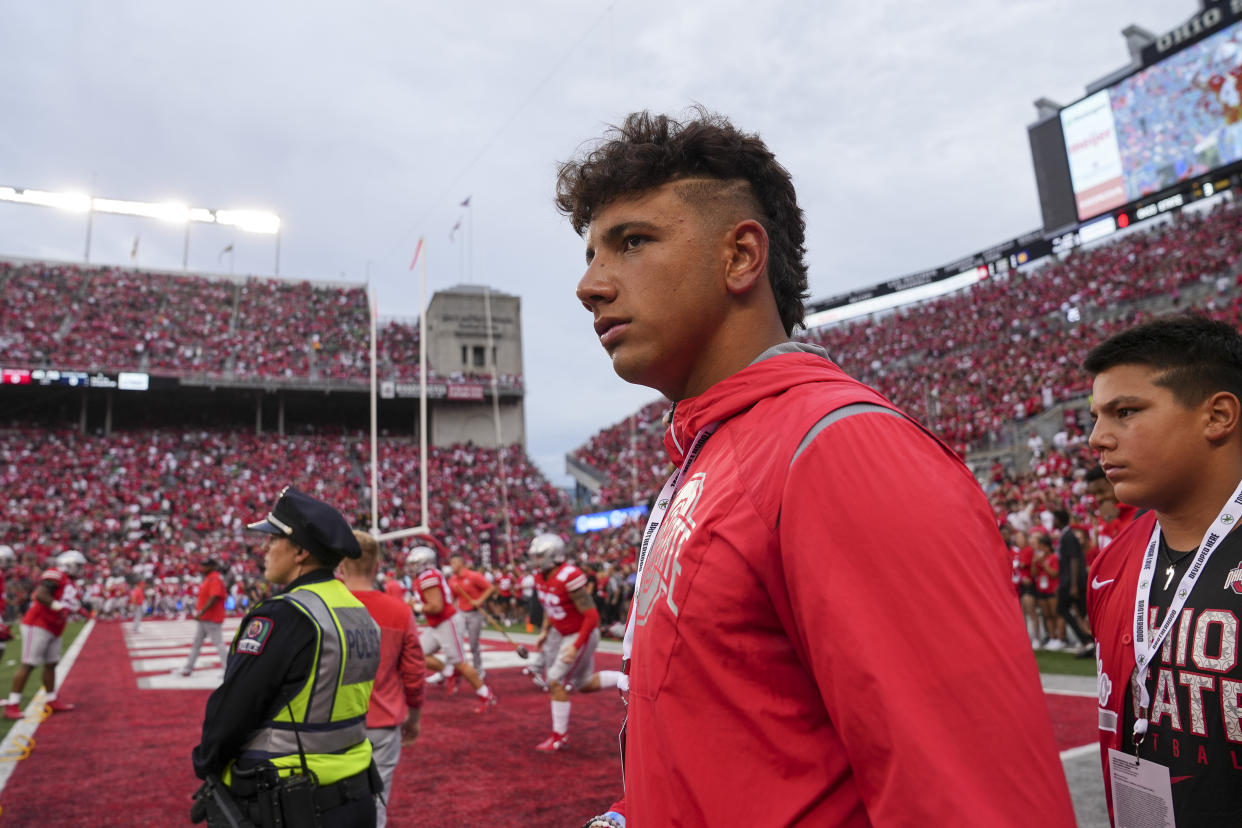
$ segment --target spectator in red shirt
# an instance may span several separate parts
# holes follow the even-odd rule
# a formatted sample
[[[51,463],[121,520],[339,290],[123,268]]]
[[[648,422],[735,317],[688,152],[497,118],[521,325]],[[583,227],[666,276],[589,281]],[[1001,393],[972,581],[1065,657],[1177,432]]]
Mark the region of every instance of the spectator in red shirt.
[[[132,633],[138,633],[144,615],[146,599],[145,596],[145,581],[139,578],[132,588],[129,593],[129,601],[132,617]]]
[[[373,748],[373,757],[383,782],[383,795],[377,803],[377,828],[386,826],[386,807],[402,745],[412,744],[419,734],[423,699],[425,665],[416,622],[411,609],[400,600],[374,588],[381,553],[378,542],[367,532],[354,531],[362,552],[361,558],[341,560],[338,570],[344,584],[364,605],[379,627],[381,636],[380,656],[367,715],[367,732]]]
[[[394,571],[389,571],[383,585],[383,592],[404,604],[407,591],[406,587],[398,577]]]
[[[1095,557],[1107,547],[1120,533],[1123,529],[1135,520],[1139,510],[1134,506],[1119,503],[1112,484],[1105,475],[1103,468],[1097,465],[1088,470],[1086,475],[1087,493],[1093,497],[1097,505],[1098,522],[1093,531],[1091,548],[1088,552],[1087,563],[1092,564]]]
[[[204,558],[199,562],[204,577],[199,589],[195,617],[197,625],[191,649],[185,665],[180,671],[180,675],[184,677],[190,676],[205,638],[209,636],[219,655],[221,669],[226,668],[228,652],[223,643],[222,626],[225,613],[225,603],[227,592],[218,571],[218,565],[212,558]]]
[[[480,678],[485,678],[481,656],[480,636],[484,621],[483,615],[479,610],[496,592],[495,587],[480,573],[466,567],[463,558],[459,555],[453,555],[449,561],[452,574],[448,579],[449,588],[453,593],[458,610],[462,615],[467,639],[472,655],[472,663]]]

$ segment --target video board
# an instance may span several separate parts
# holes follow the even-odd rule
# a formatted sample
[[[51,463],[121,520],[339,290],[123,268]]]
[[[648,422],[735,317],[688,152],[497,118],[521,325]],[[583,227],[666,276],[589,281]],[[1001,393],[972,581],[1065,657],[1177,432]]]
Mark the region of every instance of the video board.
[[[1242,21],[1235,21],[1217,31],[1095,93],[1061,110],[1060,118],[1077,220],[1084,221],[1242,160]]]

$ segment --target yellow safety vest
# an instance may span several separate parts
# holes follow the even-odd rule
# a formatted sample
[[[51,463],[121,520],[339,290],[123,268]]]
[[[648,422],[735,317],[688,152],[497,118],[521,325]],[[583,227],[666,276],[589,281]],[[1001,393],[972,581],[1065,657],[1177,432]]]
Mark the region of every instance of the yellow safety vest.
[[[317,629],[315,659],[305,683],[288,705],[283,707],[245,742],[240,758],[264,760],[275,766],[282,777],[302,772],[297,740],[299,736],[307,765],[322,785],[329,785],[367,770],[371,762],[372,747],[366,736],[366,717],[380,654],[380,631],[366,608],[340,581],[333,579],[302,585],[269,600],[283,600],[304,613]],[[232,782],[232,762],[221,777],[226,786]]]

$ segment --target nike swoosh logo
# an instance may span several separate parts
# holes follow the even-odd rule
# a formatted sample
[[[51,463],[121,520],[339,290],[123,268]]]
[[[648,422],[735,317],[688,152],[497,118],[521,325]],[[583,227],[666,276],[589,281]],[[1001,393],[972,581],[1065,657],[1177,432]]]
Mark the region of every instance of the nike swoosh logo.
[[[1115,581],[1115,578],[1104,581],[1100,581],[1098,578],[1094,578],[1091,585],[1093,589],[1099,589]]]
[[[1191,776],[1183,776],[1179,777],[1172,777],[1170,780],[1171,783],[1177,783],[1189,779],[1194,778]]]

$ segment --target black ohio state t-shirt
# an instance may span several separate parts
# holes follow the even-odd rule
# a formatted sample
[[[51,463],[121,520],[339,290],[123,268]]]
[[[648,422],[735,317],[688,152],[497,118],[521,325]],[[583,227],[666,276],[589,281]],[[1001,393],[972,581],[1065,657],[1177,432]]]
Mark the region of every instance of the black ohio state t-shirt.
[[[1238,642],[1242,617],[1242,532],[1233,532],[1214,551],[1156,657],[1145,681],[1151,697],[1148,734],[1138,754],[1169,768],[1176,820],[1178,827],[1242,825],[1242,667],[1239,663]],[[1196,555],[1169,550],[1162,539],[1151,592],[1149,627],[1157,631],[1186,571]],[[1135,703],[1133,681],[1126,699],[1126,750],[1132,751],[1132,727]],[[1172,558],[1174,571],[1170,579],[1167,571]]]

